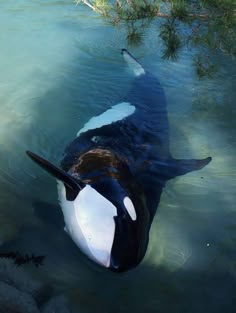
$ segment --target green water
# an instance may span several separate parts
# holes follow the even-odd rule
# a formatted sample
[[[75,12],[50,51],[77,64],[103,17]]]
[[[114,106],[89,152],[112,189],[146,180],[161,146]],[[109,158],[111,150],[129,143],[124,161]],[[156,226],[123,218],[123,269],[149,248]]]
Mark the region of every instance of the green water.
[[[177,158],[204,158],[211,155],[213,160],[206,168],[169,181],[164,192],[151,230],[149,247],[145,259],[139,267],[120,276],[104,272],[86,261],[65,233],[51,222],[37,215],[32,203],[43,201],[57,205],[57,193],[55,181],[31,162],[26,156],[24,150],[29,149],[42,155],[54,162],[59,163],[65,146],[73,139],[76,133],[90,117],[100,113],[119,101],[129,89],[132,82],[132,76],[121,58],[120,49],[126,46],[124,26],[114,28],[86,8],[74,5],[72,1],[0,1],[0,166],[0,243],[14,250],[46,256],[44,267],[30,271],[39,279],[53,285],[57,292],[65,294],[76,312],[141,312],[186,312],[191,313],[206,312],[235,313],[236,295],[236,256],[235,131],[236,63],[220,55],[217,62],[222,64],[222,68],[213,80],[198,80],[191,63],[193,51],[184,50],[178,62],[170,62],[161,60],[161,44],[158,38],[156,22],[145,34],[143,45],[137,48],[128,47],[143,65],[158,76],[166,92],[170,125],[171,153]]]

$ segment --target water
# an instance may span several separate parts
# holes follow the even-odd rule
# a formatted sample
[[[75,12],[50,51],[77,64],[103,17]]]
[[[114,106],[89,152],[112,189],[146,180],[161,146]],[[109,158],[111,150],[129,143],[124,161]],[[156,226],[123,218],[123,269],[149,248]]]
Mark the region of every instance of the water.
[[[235,295],[236,285],[236,249],[235,144],[235,97],[236,65],[226,57],[218,57],[223,68],[213,80],[197,80],[191,63],[192,51],[185,50],[177,62],[163,61],[160,56],[161,44],[156,34],[156,22],[147,33],[142,46],[131,49],[144,65],[159,77],[166,91],[170,124],[171,151],[176,158],[202,158],[212,155],[213,161],[204,169],[178,178],[169,182],[162,196],[158,211],[152,227],[149,247],[146,257],[139,267],[120,276],[104,272],[86,261],[61,228],[55,227],[56,207],[50,219],[44,218],[46,213],[37,213],[35,202],[42,201],[57,205],[57,195],[55,181],[31,162],[26,156],[24,150],[30,149],[58,164],[65,147],[89,118],[103,111],[119,101],[129,88],[133,78],[120,56],[120,49],[126,46],[125,30],[122,26],[114,28],[83,6],[75,7],[72,1],[33,1],[26,0],[19,2],[9,0],[0,2],[1,51],[0,56],[0,184],[0,242],[11,250],[46,255],[45,266],[30,272],[40,280],[49,283],[60,293],[65,293],[76,312],[221,312],[234,312],[236,301]]]

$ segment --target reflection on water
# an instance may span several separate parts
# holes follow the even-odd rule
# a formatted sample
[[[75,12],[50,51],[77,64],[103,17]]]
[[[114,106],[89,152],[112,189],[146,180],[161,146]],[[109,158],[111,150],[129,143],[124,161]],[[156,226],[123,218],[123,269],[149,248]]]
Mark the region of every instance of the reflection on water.
[[[85,8],[75,7],[71,1],[23,1],[19,2],[11,1],[0,3],[1,47],[0,62],[1,73],[0,80],[0,238],[2,248],[46,255],[45,265],[37,270],[31,269],[32,275],[55,286],[58,293],[64,292],[81,312],[188,312],[232,312],[235,304],[236,247],[235,166],[234,162],[235,150],[235,65],[221,59],[224,68],[213,81],[198,81],[191,65],[191,52],[186,50],[177,63],[164,61],[160,57],[160,44],[155,36],[156,27],[155,23],[146,36],[143,46],[135,49],[134,54],[141,59],[143,64],[160,78],[167,95],[171,135],[171,151],[176,158],[203,158],[209,155],[214,159],[204,170],[191,173],[168,182],[152,227],[149,249],[144,261],[138,268],[119,276],[105,272],[87,261],[56,222],[58,214],[56,186],[55,181],[26,158],[24,151],[30,149],[59,164],[64,147],[74,138],[76,133],[91,116],[100,113],[119,100],[129,88],[132,78],[118,51],[125,46],[124,28],[113,28]]]

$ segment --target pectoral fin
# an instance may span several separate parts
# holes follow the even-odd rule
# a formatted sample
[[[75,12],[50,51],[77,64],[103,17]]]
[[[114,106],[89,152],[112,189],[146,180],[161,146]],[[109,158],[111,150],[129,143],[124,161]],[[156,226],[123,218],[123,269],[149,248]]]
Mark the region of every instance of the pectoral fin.
[[[64,183],[66,190],[66,194],[67,200],[72,201],[76,198],[79,192],[84,186],[83,182],[79,182],[73,178],[73,177],[63,170],[57,167],[45,159],[30,151],[26,151],[27,155],[35,162],[50,174],[56,178]]]
[[[209,158],[201,159],[176,159],[172,161],[172,165],[170,166],[173,166],[175,174],[174,177],[177,176],[183,175],[190,172],[202,169],[204,167],[208,164],[209,164],[212,159],[211,157],[207,157]]]
[[[177,176],[183,175],[190,172],[197,170],[199,170],[206,166],[212,159],[211,157],[207,157],[209,158],[202,159],[196,160],[198,159],[173,159],[159,160],[152,163],[150,169],[154,176],[155,175],[164,185],[164,182]]]

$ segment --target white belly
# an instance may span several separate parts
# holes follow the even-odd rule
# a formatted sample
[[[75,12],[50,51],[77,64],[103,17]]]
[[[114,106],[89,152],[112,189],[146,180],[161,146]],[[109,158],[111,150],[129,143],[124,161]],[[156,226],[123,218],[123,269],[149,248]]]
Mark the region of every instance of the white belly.
[[[101,265],[108,267],[110,264],[111,251],[115,232],[115,225],[114,218],[117,214],[117,210],[114,205],[90,186],[86,185],[80,192],[74,201],[67,201],[66,198],[64,183],[58,182],[58,189],[59,199],[63,213],[67,232],[76,244],[88,257]]]

